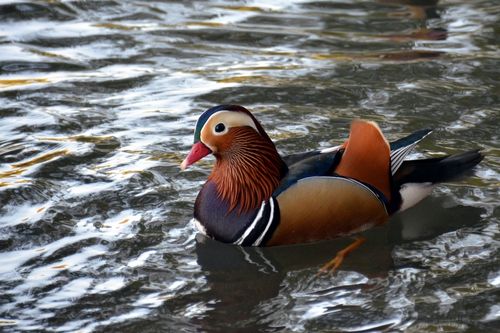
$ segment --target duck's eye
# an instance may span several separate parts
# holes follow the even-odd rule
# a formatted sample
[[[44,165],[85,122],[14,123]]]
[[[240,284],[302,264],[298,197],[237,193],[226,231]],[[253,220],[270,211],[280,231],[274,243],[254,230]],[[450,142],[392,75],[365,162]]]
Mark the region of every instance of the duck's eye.
[[[215,129],[214,127],[216,133],[222,133],[226,128],[224,124],[222,123],[218,123],[215,127]]]

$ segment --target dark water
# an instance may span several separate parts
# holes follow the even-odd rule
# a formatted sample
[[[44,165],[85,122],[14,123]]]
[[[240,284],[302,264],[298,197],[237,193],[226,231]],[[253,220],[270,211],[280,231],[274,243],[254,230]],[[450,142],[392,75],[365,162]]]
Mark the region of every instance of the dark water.
[[[500,120],[499,5],[498,1],[432,0],[353,1],[1,1],[0,10],[0,330],[4,332],[32,331],[81,332],[380,332],[492,332],[500,330],[500,250],[499,209],[500,161],[499,128]],[[420,128],[435,127],[436,131],[421,144],[415,156],[436,156],[480,147],[488,156],[468,179],[437,186],[432,196],[414,209],[392,219],[387,226],[367,232],[368,242],[348,258],[337,274],[316,277],[317,269],[350,241],[346,239],[309,245],[263,249],[244,249],[202,239],[189,222],[195,197],[211,168],[211,159],[181,174],[178,165],[189,148],[197,115],[208,107],[223,103],[239,103],[253,110],[284,154],[334,145],[345,139],[350,121],[358,117],[377,121],[391,141]]]

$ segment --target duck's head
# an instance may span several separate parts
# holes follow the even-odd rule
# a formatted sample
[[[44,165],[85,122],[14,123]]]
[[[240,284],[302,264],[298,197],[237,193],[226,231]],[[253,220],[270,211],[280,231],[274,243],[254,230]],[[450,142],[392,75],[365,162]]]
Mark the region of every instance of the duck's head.
[[[216,157],[216,162],[208,181],[215,184],[220,198],[229,203],[229,210],[239,207],[239,212],[247,211],[259,207],[263,200],[269,199],[287,170],[287,166],[280,157],[273,143],[260,124],[250,112],[242,106],[234,105],[220,105],[205,111],[199,118],[196,125],[192,149],[181,165],[182,170],[211,153]]]
[[[180,166],[182,171],[204,157],[212,153],[217,157],[222,157],[231,153],[236,154],[239,147],[243,146],[250,146],[256,140],[260,141],[262,140],[272,144],[271,140],[255,117],[244,107],[237,105],[219,105],[205,111],[199,118],[196,124],[194,136],[194,143],[189,153]]]

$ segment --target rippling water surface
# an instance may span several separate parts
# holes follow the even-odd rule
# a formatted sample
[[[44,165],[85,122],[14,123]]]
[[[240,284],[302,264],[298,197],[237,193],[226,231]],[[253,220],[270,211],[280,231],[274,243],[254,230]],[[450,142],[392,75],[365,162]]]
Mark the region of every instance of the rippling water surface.
[[[499,4],[496,0],[472,1],[458,0],[302,1],[55,1],[0,1],[0,329],[4,332],[32,331],[83,332],[226,332],[321,331],[492,332],[500,329],[500,255],[499,204],[500,166]],[[387,226],[367,232],[368,242],[348,258],[337,274],[316,277],[317,269],[350,241],[345,239],[309,245],[259,249],[236,248],[201,238],[190,223],[194,199],[210,170],[211,159],[181,174],[178,165],[190,147],[194,123],[202,110],[219,103],[239,103],[253,110],[284,154],[334,145],[345,140],[350,120],[358,117],[377,121],[391,140],[427,126],[437,130],[419,146],[418,156],[437,156],[480,147],[488,156],[468,179],[438,186],[432,196],[416,208],[392,219]]]

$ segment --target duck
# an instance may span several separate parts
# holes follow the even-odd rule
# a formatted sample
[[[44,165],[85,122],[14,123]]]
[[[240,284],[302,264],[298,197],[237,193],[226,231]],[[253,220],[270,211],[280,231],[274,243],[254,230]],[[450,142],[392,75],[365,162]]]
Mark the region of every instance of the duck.
[[[422,129],[389,144],[376,122],[358,119],[352,121],[348,139],[338,146],[282,156],[271,139],[255,116],[242,105],[218,105],[207,110],[200,115],[194,128],[194,143],[179,167],[184,170],[211,153],[216,158],[212,170],[198,194],[194,204],[194,222],[200,232],[209,238],[239,246],[275,246],[308,243],[334,239],[339,237],[354,236],[355,241],[337,254],[335,258],[322,267],[320,271],[333,271],[338,268],[346,255],[361,245],[366,239],[358,235],[363,231],[386,223],[391,216],[414,206],[430,194],[435,184],[452,180],[464,175],[481,161],[484,156],[478,149],[435,158],[413,159],[407,158],[419,142],[431,133],[432,129]]]

